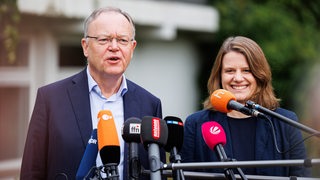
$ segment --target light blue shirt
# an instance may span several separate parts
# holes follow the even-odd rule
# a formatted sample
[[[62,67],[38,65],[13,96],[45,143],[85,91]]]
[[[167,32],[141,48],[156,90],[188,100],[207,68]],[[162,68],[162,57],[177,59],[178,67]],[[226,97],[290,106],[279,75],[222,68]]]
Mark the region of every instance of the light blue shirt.
[[[121,135],[121,130],[123,125],[124,119],[123,96],[128,90],[125,75],[122,76],[122,81],[119,89],[117,93],[108,98],[104,97],[101,91],[96,82],[92,77],[89,72],[89,66],[87,66],[87,71],[89,91],[91,111],[92,121],[92,127],[97,129],[97,125],[98,121],[97,116],[100,110],[109,110],[113,113],[114,120],[118,134],[119,141],[120,145],[120,162],[118,167],[119,173],[119,179],[121,180],[123,179],[124,157],[124,145],[125,143]],[[99,152],[97,158],[96,162],[97,167],[102,166],[102,163]]]

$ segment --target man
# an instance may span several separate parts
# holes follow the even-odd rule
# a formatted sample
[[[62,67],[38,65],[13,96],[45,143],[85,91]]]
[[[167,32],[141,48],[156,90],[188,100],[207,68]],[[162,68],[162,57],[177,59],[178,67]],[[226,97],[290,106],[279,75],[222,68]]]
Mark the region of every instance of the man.
[[[70,77],[43,87],[39,88],[29,128],[22,162],[21,173],[21,179],[74,179],[85,149],[93,128],[97,128],[97,115],[100,110],[106,109],[111,110],[114,118],[120,142],[121,156],[119,167],[119,171],[120,179],[127,179],[128,175],[126,171],[127,148],[121,137],[121,127],[123,123],[127,118],[149,116],[162,117],[161,101],[156,97],[141,87],[126,79],[124,73],[129,64],[136,46],[134,23],[129,15],[119,9],[110,7],[98,9],[91,14],[85,21],[84,30],[84,37],[81,41],[84,55],[87,59],[88,66],[79,73]],[[147,153],[142,147],[140,156],[143,165],[147,167]],[[97,161],[97,166],[102,165],[99,155]]]

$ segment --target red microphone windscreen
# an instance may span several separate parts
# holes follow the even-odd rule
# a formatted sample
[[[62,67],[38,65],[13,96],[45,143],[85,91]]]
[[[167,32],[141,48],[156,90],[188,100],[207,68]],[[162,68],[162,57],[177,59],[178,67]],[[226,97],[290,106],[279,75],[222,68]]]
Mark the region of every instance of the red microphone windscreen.
[[[220,112],[227,113],[231,111],[231,108],[230,110],[227,108],[229,101],[234,100],[236,101],[236,99],[234,95],[230,92],[226,90],[222,89],[218,89],[212,93],[210,97],[210,101],[214,109]]]
[[[141,142],[144,144],[145,148],[146,148],[148,144],[155,143],[159,145],[161,147],[165,145],[167,141],[168,135],[168,128],[165,121],[164,120],[157,117],[148,116],[144,116],[142,119],[141,126]]]
[[[219,144],[225,145],[226,143],[226,135],[224,130],[220,124],[216,122],[212,121],[210,121],[202,124],[202,135],[206,144],[207,144],[210,149],[214,149],[215,146]]]
[[[97,128],[98,142],[98,147],[100,154],[101,159],[104,165],[105,164],[111,163],[115,163],[119,164],[120,160],[120,145],[118,135],[115,124],[114,119],[114,118],[111,111],[109,110],[101,110],[98,114],[98,124]]]

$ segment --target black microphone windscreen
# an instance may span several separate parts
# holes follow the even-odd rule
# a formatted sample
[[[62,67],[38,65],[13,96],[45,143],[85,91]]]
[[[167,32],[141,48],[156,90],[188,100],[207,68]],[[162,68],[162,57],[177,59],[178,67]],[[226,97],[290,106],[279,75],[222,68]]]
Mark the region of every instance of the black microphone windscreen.
[[[141,130],[141,119],[134,117],[130,117],[132,118],[127,119],[124,123],[122,131],[122,138],[128,143],[134,142],[139,143],[141,142],[140,136]]]
[[[165,144],[164,149],[168,152],[170,152],[175,146],[177,149],[177,151],[180,151],[182,147],[184,135],[183,121],[179,118],[174,116],[166,116],[164,119],[166,122],[168,129],[168,137],[166,145]]]
[[[103,157],[108,157],[106,158],[101,158],[101,159],[103,163],[103,164],[107,164],[114,163],[118,165],[120,161],[120,146],[114,146],[108,145],[110,146],[104,146],[100,151],[100,156]]]
[[[157,117],[147,116],[146,116],[142,118],[141,127],[141,140],[145,147],[146,149],[147,147],[147,145],[153,143],[160,145],[158,146],[163,146],[166,144],[168,136],[168,129],[165,121],[164,120]]]

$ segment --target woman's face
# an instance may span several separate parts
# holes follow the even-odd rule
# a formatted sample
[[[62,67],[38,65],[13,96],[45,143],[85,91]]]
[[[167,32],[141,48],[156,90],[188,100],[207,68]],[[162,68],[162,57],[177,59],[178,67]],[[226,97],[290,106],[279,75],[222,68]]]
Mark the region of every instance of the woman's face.
[[[237,101],[244,104],[247,100],[249,100],[251,96],[255,90],[257,86],[256,80],[251,72],[251,70],[245,57],[243,54],[237,52],[231,51],[224,55],[222,62],[221,80],[222,88],[227,90],[234,94],[236,98]]]

